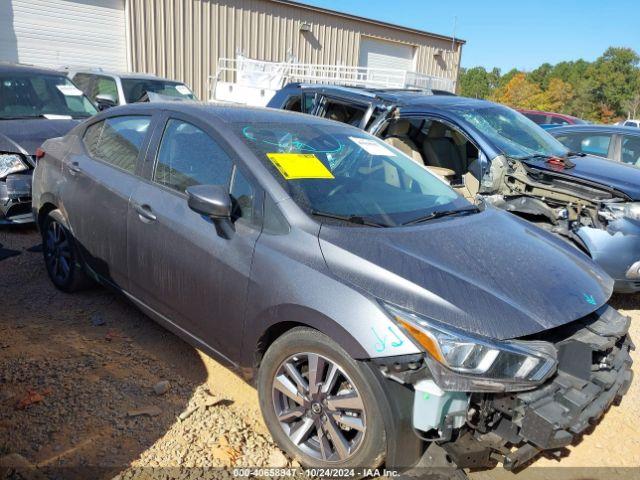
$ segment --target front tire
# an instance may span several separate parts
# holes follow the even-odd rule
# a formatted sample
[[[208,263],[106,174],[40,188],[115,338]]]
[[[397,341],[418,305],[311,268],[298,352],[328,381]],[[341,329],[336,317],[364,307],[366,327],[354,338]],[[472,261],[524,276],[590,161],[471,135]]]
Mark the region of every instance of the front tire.
[[[64,292],[71,293],[88,287],[91,283],[84,270],[71,232],[64,226],[61,212],[56,209],[47,214],[41,225],[43,252],[48,275],[55,287]]]
[[[364,368],[328,336],[309,328],[297,327],[284,334],[271,345],[263,358],[258,375],[258,390],[263,417],[276,443],[304,467],[332,468],[377,468],[383,461],[386,454],[386,436],[385,425],[371,385],[378,381],[371,372]]]

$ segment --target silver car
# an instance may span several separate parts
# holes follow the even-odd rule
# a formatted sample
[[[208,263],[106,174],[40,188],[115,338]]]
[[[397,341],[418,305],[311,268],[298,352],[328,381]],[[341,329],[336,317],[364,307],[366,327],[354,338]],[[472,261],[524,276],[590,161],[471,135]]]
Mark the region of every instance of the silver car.
[[[344,468],[355,477],[380,464],[401,469],[435,466],[454,468],[489,468],[499,459],[507,469],[518,468],[544,450],[556,451],[572,442],[625,393],[631,383],[629,320],[607,305],[614,282],[586,256],[549,233],[494,207],[471,204],[443,181],[393,147],[356,128],[302,114],[272,110],[171,103],[131,105],[110,109],[77,126],[66,137],[47,141],[33,179],[33,212],[43,236],[44,260],[53,284],[69,293],[96,281],[116,288],[151,317],[256,384],[265,421],[277,443],[304,466]]]

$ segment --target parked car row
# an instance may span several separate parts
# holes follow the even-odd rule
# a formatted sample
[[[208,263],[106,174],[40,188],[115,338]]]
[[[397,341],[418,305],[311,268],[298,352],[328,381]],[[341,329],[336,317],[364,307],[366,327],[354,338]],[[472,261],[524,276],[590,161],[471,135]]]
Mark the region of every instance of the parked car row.
[[[65,72],[13,64],[0,64],[0,224],[32,223],[30,203],[31,199],[31,174],[36,162],[37,148],[47,139],[64,135],[80,121],[106,108],[140,101],[195,100],[195,96],[184,83],[142,74],[119,74],[97,70],[81,70]]]
[[[272,100],[273,109],[207,105],[190,102],[139,102],[106,109],[112,99],[129,104],[125,78],[112,79],[110,94],[103,78],[88,79],[86,95],[62,75],[22,69],[0,85],[0,114],[61,118],[70,123],[67,134],[25,147],[11,147],[0,157],[8,172],[0,181],[9,187],[33,170],[32,186],[20,200],[29,207],[43,238],[44,263],[51,282],[69,294],[98,283],[118,290],[152,318],[256,384],[265,422],[278,445],[304,466],[351,469],[385,466],[406,470],[415,467],[492,468],[500,461],[507,470],[519,469],[543,451],[554,453],[574,442],[627,392],[632,379],[628,319],[607,304],[613,290],[639,290],[639,273],[627,264],[638,260],[640,169],[572,152],[519,113],[493,103],[413,91],[389,91],[292,84]],[[142,94],[146,101],[155,93],[178,88],[166,85]],[[40,77],[48,75],[52,86],[44,90]],[[34,92],[51,92],[41,100]]]

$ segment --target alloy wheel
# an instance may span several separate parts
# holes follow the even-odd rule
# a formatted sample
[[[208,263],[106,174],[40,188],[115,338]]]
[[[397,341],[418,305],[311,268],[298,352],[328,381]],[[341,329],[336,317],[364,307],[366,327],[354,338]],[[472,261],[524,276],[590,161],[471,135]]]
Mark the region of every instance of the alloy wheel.
[[[69,280],[73,263],[73,256],[71,246],[65,229],[57,222],[54,220],[49,222],[47,229],[44,236],[44,246],[45,260],[49,271],[52,277],[57,284],[64,284]]]
[[[273,383],[273,404],[278,421],[292,443],[304,453],[314,458],[327,462],[343,462],[352,456],[362,443],[366,430],[366,413],[362,398],[355,385],[341,367],[336,363],[321,355],[313,353],[299,353],[288,358],[277,368]]]

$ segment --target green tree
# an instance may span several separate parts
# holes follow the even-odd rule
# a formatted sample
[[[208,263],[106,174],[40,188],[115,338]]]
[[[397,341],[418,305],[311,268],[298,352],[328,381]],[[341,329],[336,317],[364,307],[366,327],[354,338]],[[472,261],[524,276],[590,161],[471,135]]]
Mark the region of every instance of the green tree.
[[[592,63],[582,60],[560,62],[554,65],[545,63],[528,73],[513,69],[503,74],[497,68],[489,72],[483,67],[470,68],[460,73],[460,95],[478,98],[488,98],[515,107],[556,111],[573,115],[597,122],[609,122],[629,116],[640,116],[640,55],[630,48],[611,47]]]
[[[553,69],[552,65],[548,63],[544,63],[528,74],[528,80],[540,86],[543,90],[547,89],[550,79],[550,75]]]
[[[610,47],[605,53],[594,62],[590,71],[594,86],[594,100],[604,108],[611,111],[616,115],[625,116],[625,104],[632,99],[640,87],[638,76],[638,66],[640,62],[640,56],[633,50],[629,48],[618,48]]]
[[[459,84],[460,84],[460,93],[462,96],[485,99],[489,97],[497,85],[500,77],[500,69],[494,69],[490,72],[487,72],[484,67],[475,67],[461,72]]]

